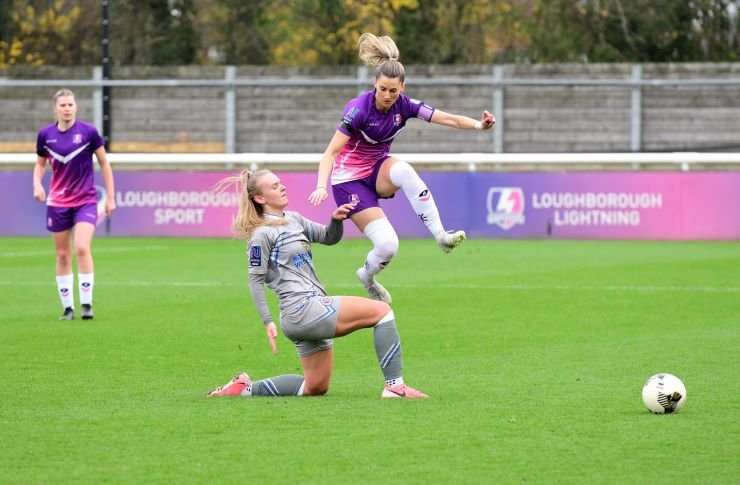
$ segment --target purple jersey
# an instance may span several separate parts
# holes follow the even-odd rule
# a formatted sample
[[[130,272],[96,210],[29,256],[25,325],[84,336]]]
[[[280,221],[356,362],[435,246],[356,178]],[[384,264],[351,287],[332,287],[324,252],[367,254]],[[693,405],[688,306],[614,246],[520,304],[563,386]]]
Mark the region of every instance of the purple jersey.
[[[333,185],[366,177],[372,173],[375,163],[389,154],[392,141],[403,129],[408,119],[416,117],[429,122],[435,109],[424,103],[401,94],[386,114],[375,107],[375,90],[367,92],[348,102],[344,109],[343,118],[337,130],[351,137],[334,162],[331,179]]]
[[[84,122],[77,120],[67,131],[60,131],[55,123],[41,129],[38,134],[37,143],[37,155],[44,157],[50,162],[52,169],[52,175],[46,205],[58,207],[74,207],[89,203],[95,203],[97,199],[97,194],[94,183],[93,153],[105,143],[94,126]]]

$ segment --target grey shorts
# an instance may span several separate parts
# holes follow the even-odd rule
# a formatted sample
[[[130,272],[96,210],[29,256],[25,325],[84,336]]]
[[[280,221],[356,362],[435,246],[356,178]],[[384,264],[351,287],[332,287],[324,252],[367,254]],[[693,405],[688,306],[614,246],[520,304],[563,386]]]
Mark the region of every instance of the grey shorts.
[[[289,313],[280,315],[280,324],[283,334],[295,343],[299,356],[304,357],[321,350],[327,350],[333,348],[333,339],[336,334],[338,315],[341,303],[341,297],[335,297],[319,295],[306,297],[303,303]]]

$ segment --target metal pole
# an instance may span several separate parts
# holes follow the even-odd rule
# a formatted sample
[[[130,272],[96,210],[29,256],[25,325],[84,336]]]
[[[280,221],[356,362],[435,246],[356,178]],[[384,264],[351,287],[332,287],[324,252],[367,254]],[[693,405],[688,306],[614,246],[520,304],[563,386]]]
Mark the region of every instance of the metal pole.
[[[369,81],[368,77],[369,73],[367,66],[363,65],[362,66],[358,66],[356,74],[356,80],[357,94],[358,96],[364,92],[368,90],[368,85]]]
[[[226,66],[225,71],[225,79],[226,83],[225,94],[225,146],[226,153],[236,153],[236,88],[234,82],[236,78],[236,66]]]
[[[94,66],[93,69],[93,118],[94,124],[99,133],[103,133],[103,107],[102,74],[102,66]]]
[[[102,77],[104,81],[110,79],[109,37],[109,0],[102,0]],[[106,150],[110,150],[110,144],[112,140],[111,129],[111,90],[110,86],[104,85],[102,89],[102,97],[103,125],[102,136],[105,142]]]
[[[496,119],[496,123],[493,130],[493,153],[502,153],[504,148],[503,141],[503,137],[504,133],[503,126],[504,121],[503,116],[504,111],[503,74],[503,66],[499,65],[493,65],[493,113]]]
[[[641,104],[641,84],[642,66],[634,63],[631,67],[631,79],[633,83],[631,90],[630,131],[630,148],[632,152],[639,152],[641,149],[642,129],[641,124],[642,113]]]

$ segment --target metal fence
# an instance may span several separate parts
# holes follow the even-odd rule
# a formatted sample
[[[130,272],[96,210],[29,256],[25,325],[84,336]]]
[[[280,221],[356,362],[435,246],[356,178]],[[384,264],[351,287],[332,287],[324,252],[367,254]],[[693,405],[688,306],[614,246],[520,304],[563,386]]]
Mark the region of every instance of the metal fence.
[[[368,89],[371,81],[367,67],[358,67],[354,76],[321,77],[292,76],[237,77],[237,66],[226,66],[223,79],[103,79],[102,67],[94,67],[92,77],[88,79],[22,79],[0,78],[0,88],[27,87],[86,87],[92,89],[93,123],[102,131],[106,114],[103,110],[103,87],[165,87],[169,88],[190,87],[216,88],[223,91],[223,118],[224,127],[223,140],[226,153],[237,153],[237,112],[238,108],[237,93],[239,87],[316,87],[337,86],[354,88],[358,93]],[[572,78],[538,78],[508,77],[504,75],[504,66],[493,65],[488,75],[424,77],[409,76],[406,82],[415,86],[474,86],[490,88],[490,102],[498,121],[491,135],[491,152],[499,154],[504,152],[505,129],[507,121],[505,114],[505,89],[515,87],[550,87],[565,86],[572,87],[605,86],[629,90],[629,152],[639,152],[643,150],[643,92],[647,87],[688,86],[740,86],[740,76],[669,79],[643,78],[643,65],[631,65],[629,78],[604,78],[594,79]],[[737,139],[740,147],[740,134]],[[740,122],[740,113],[736,118]]]

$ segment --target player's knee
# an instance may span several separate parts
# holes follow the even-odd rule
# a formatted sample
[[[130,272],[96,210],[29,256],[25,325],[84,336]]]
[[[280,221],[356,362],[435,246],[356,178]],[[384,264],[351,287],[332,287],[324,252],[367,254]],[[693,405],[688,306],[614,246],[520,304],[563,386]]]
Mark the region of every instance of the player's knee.
[[[413,167],[408,162],[400,161],[393,165],[390,171],[390,177],[393,184],[399,187],[405,187],[409,185],[414,185],[423,184],[423,181]]]
[[[404,161],[397,161],[391,168],[390,172],[391,180],[394,181],[393,179],[401,180],[410,177],[419,177],[415,170],[408,162]]]
[[[56,257],[57,261],[58,264],[63,265],[67,265],[71,263],[71,252],[66,250],[62,251],[57,251]]]
[[[84,246],[80,245],[82,246],[76,246],[75,251],[78,260],[88,257],[90,254],[90,249],[88,246]]]
[[[328,392],[329,388],[329,382],[319,382],[311,383],[306,381],[303,394],[305,396],[320,396],[324,395]]]
[[[389,261],[395,256],[398,250],[399,246],[399,241],[397,235],[393,234],[389,234],[386,239],[379,244],[375,246],[375,251],[382,260]]]
[[[375,323],[385,320],[390,315],[391,320],[393,318],[392,311],[391,307],[387,303],[378,301],[376,307]]]

